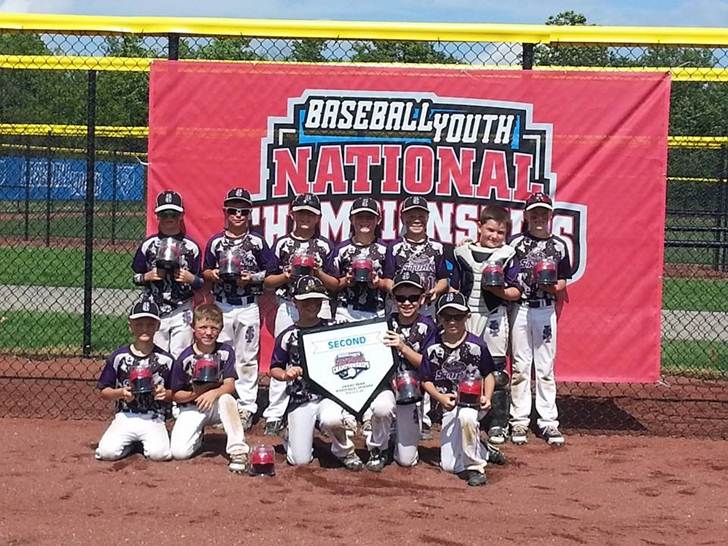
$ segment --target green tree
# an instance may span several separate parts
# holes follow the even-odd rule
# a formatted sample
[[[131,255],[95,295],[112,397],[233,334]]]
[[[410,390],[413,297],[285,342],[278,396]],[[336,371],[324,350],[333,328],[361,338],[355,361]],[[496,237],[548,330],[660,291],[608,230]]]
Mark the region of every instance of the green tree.
[[[614,63],[615,59],[606,46],[588,45],[575,46],[571,45],[551,44],[547,45],[536,45],[534,52],[534,64],[545,66],[608,66]],[[577,26],[592,25],[583,14],[572,11],[565,11],[549,17],[545,25],[568,26]]]
[[[262,56],[253,51],[250,46],[250,39],[244,38],[216,38],[191,51],[192,58],[211,60],[265,60]]]
[[[416,42],[384,40],[380,41],[369,41],[353,44],[354,54],[350,61],[357,62],[385,62],[408,63],[447,64],[457,64],[458,60],[452,56],[436,49],[432,43],[424,42]]]
[[[291,45],[292,52],[286,58],[287,61],[305,62],[327,62],[328,60],[324,53],[329,40],[321,39],[305,39],[303,40],[294,40]]]

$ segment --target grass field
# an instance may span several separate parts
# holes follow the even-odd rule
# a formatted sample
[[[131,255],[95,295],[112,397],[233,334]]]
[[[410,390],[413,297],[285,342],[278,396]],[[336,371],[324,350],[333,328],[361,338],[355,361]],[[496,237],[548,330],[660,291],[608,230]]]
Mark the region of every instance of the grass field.
[[[669,372],[681,375],[688,375],[705,373],[712,374],[718,373],[724,375],[728,375],[728,343],[716,341],[662,340],[662,362],[663,372]]]
[[[728,312],[728,280],[722,279],[701,279],[665,278],[663,285],[663,309],[705,311]]]

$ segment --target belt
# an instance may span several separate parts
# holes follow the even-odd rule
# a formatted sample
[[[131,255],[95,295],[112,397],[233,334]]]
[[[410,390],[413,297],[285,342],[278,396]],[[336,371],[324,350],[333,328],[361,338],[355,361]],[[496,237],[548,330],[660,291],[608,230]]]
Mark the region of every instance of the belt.
[[[256,302],[256,296],[250,295],[251,296],[235,297],[226,297],[216,296],[216,301],[223,303],[227,303],[231,305],[246,305],[251,304]]]
[[[537,308],[546,307],[550,306],[554,304],[554,300],[548,299],[539,299],[535,300],[531,300],[523,301],[522,300],[521,305],[525,305],[531,308]]]
[[[121,410],[122,413],[139,414],[159,414],[161,417],[161,413],[155,410],[149,409],[133,409],[128,408]]]

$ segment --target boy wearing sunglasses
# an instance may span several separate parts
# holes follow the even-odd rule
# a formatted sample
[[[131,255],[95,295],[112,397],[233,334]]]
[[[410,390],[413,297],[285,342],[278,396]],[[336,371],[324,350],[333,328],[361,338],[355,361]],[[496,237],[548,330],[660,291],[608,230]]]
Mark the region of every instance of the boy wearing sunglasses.
[[[145,296],[156,303],[160,312],[160,326],[154,336],[154,344],[176,357],[192,342],[192,305],[193,291],[203,287],[203,278],[199,275],[201,256],[200,247],[184,234],[184,209],[181,194],[171,190],[166,190],[157,195],[155,211],[158,221],[158,232],[143,241],[137,249],[132,262],[133,282],[144,289]],[[166,271],[158,267],[158,257],[162,242],[175,241],[179,246],[179,254],[177,263],[174,269]]]
[[[495,383],[493,375],[495,366],[486,344],[482,339],[467,331],[466,326],[470,313],[465,297],[460,293],[450,292],[439,297],[437,304],[437,317],[442,330],[440,342],[432,344],[425,350],[420,368],[420,374],[424,388],[443,409],[441,436],[441,468],[466,479],[469,486],[480,486],[486,484],[485,467],[489,454],[479,437],[479,420],[490,407]],[[465,407],[458,398],[458,389],[461,379],[482,377],[482,386],[478,407]]]
[[[235,368],[238,375],[234,385],[238,396],[238,408],[245,431],[250,429],[257,409],[258,357],[260,339],[260,314],[257,297],[262,293],[262,285],[264,278],[276,269],[276,260],[268,245],[261,236],[250,231],[250,218],[252,202],[249,192],[242,188],[232,188],[227,194],[223,202],[225,221],[225,230],[212,236],[206,244],[203,277],[213,285],[213,292],[218,305],[223,313],[223,327],[218,341],[233,345],[236,357]],[[233,261],[236,265],[233,276],[221,278],[220,268],[223,261]]]

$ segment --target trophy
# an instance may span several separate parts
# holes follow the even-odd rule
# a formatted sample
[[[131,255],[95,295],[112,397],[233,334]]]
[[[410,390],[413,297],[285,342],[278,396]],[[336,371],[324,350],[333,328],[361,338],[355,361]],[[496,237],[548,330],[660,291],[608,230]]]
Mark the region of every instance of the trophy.
[[[220,356],[216,353],[208,354],[195,355],[195,359],[192,378],[193,383],[200,385],[218,384],[220,380]]]
[[[145,394],[151,394],[154,390],[154,382],[152,369],[149,363],[135,360],[130,369],[129,377],[130,389],[132,393],[135,397]]]
[[[353,261],[352,266],[352,270],[353,282],[357,284],[370,284],[373,277],[373,269],[374,269],[372,260],[367,258],[361,258]]]
[[[313,255],[307,254],[295,254],[291,261],[291,276],[294,281],[299,278],[306,275],[312,275],[316,265],[316,259]]]
[[[476,408],[477,410],[480,406],[480,398],[482,394],[482,379],[477,373],[468,373],[459,383],[457,393],[457,405],[463,407]]]
[[[173,276],[180,268],[181,264],[182,248],[182,242],[172,237],[166,237],[161,239],[154,265],[161,275],[169,275]]]
[[[505,283],[503,267],[500,263],[493,261],[488,261],[483,269],[482,276],[482,285],[486,287],[503,287]]]
[[[550,258],[546,258],[539,261],[534,268],[534,275],[537,285],[541,285],[552,286],[557,284],[557,269],[555,261]]]
[[[275,467],[274,450],[272,446],[259,444],[253,447],[250,458],[250,465],[249,472],[251,476],[275,476]]]
[[[422,398],[419,381],[416,372],[412,370],[402,370],[396,374],[395,381],[396,403],[400,405],[412,404],[420,401]]]
[[[243,272],[242,261],[239,251],[237,247],[222,249],[219,259],[219,277],[223,283],[228,284],[235,285],[237,280],[241,277],[241,273]]]

